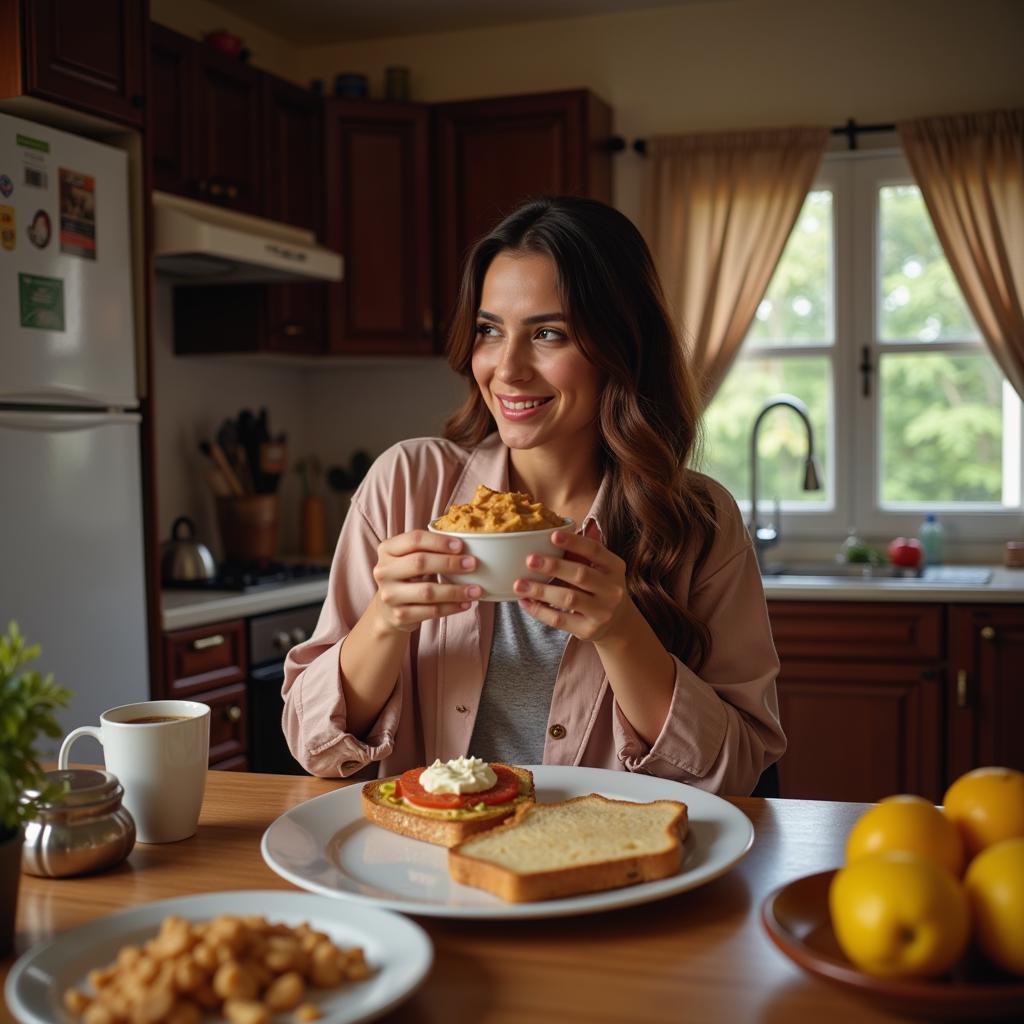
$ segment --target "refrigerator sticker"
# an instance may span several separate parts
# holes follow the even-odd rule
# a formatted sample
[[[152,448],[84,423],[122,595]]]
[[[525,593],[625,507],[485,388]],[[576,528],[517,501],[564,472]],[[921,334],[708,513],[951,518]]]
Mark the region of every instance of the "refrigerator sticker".
[[[13,206],[0,204],[0,246],[7,251],[14,251],[16,246],[16,227],[15,210]]]
[[[44,167],[26,164],[24,171],[24,183],[28,186],[45,190],[48,186],[48,176]]]
[[[63,280],[29,274],[19,273],[20,323],[22,327],[61,331],[65,331]]]
[[[85,175],[60,167],[60,247],[62,252],[96,260],[95,179],[91,176]]]
[[[50,149],[49,143],[43,140],[20,134],[16,134],[16,142],[18,146],[28,149],[43,153],[49,153]]]
[[[12,193],[14,188],[13,182],[9,176],[5,174],[0,174],[0,194],[5,198],[9,197]]]
[[[27,231],[28,238],[32,244],[41,249],[47,246],[51,238],[51,221],[47,212],[41,209],[37,210]]]

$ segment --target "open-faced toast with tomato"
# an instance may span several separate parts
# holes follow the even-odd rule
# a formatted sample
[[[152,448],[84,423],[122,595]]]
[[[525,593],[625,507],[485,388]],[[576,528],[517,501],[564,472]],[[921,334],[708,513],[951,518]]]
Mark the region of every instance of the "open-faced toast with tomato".
[[[519,806],[534,801],[533,774],[524,768],[467,757],[443,763],[438,760],[432,766],[411,769],[398,777],[366,783],[362,789],[362,805],[364,816],[374,824],[411,838],[450,847],[475,834],[497,826],[511,816]]]

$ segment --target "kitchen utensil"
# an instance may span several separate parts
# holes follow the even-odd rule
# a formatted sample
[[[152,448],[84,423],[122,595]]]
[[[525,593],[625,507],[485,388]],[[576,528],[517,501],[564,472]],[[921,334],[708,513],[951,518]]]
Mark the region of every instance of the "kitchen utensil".
[[[216,564],[212,554],[207,546],[195,537],[195,526],[188,516],[180,516],[172,524],[171,539],[164,543],[161,556],[161,579],[165,582],[182,582],[214,579],[216,575]]]
[[[134,847],[136,836],[135,821],[122,803],[124,790],[116,776],[106,771],[90,769],[65,769],[45,772],[45,783],[67,786],[66,792],[56,800],[42,805],[34,818],[26,824],[21,869],[32,876],[64,877],[89,873],[114,866],[124,860]],[[40,790],[29,790],[22,796],[22,802],[38,797]]]
[[[819,978],[845,989],[852,995],[899,1014],[925,1018],[930,1021],[949,1020],[993,1020],[999,1018],[1021,1019],[1024,1014],[1024,980],[990,976],[984,967],[969,962],[955,969],[951,976],[937,979],[907,979],[874,977],[855,968],[840,950],[832,928],[828,902],[829,887],[835,874],[834,870],[798,878],[770,894],[761,907],[761,919],[770,939],[795,964]]]
[[[233,495],[242,496],[245,492],[233,468],[224,451],[216,441],[202,443],[201,447],[204,453],[209,455],[227,482]]]

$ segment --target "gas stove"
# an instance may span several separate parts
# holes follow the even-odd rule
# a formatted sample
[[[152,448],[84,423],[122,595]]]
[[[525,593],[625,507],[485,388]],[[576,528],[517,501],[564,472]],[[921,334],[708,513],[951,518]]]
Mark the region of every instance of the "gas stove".
[[[168,582],[162,585],[168,588],[210,591],[225,590],[240,592],[251,592],[314,579],[328,577],[330,566],[310,563],[284,563],[271,561],[267,562],[223,562],[218,567],[217,574],[213,579],[196,581]]]

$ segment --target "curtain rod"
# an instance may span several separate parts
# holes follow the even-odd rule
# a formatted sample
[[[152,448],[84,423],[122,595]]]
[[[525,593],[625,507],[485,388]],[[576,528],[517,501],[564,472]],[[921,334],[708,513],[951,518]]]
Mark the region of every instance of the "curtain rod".
[[[857,135],[863,133],[894,132],[897,125],[884,123],[870,124],[858,124],[852,117],[843,125],[832,127],[829,133],[833,135],[846,135],[849,150],[857,150]],[[626,140],[620,136],[612,136],[608,141],[608,149],[613,152],[619,152],[626,148]],[[646,155],[647,143],[645,139],[640,138],[633,140],[632,147],[639,155]]]

